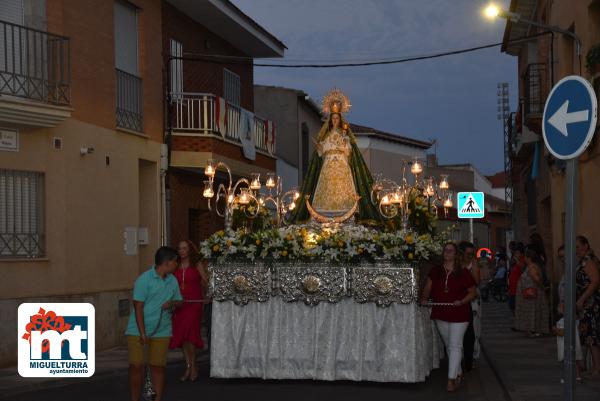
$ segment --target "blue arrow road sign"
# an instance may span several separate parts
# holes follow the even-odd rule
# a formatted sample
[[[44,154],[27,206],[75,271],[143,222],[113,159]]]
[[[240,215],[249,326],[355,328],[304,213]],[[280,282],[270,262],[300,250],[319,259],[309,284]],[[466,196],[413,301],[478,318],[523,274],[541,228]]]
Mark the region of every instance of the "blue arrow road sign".
[[[457,195],[457,210],[459,218],[483,218],[485,214],[484,196],[484,192],[459,192]]]
[[[552,89],[546,101],[544,110],[542,127],[544,141],[549,151],[556,157],[560,159],[569,159],[578,157],[586,148],[592,140],[596,128],[597,110],[596,96],[592,87],[585,79],[579,76],[567,76],[559,81]]]

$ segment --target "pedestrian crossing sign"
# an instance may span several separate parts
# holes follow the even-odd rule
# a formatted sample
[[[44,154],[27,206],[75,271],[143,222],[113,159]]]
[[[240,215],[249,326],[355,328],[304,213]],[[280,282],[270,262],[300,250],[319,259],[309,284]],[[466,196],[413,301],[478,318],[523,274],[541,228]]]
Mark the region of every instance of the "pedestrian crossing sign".
[[[485,214],[484,196],[484,192],[459,192],[457,195],[457,210],[459,218],[483,218]]]

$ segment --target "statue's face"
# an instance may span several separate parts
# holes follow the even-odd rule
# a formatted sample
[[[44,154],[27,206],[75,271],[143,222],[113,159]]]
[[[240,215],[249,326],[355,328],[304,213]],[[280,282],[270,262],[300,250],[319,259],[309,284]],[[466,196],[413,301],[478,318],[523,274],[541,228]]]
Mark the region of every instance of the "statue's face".
[[[339,128],[340,124],[340,118],[339,114],[336,113],[331,115],[331,119],[332,127],[337,128]]]

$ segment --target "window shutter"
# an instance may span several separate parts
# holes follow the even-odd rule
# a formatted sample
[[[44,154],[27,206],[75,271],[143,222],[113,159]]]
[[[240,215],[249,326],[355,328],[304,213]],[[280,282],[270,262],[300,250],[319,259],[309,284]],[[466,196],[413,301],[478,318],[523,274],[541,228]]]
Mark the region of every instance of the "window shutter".
[[[114,7],[115,50],[115,67],[120,70],[136,76],[138,76],[138,59],[137,26],[137,9],[130,5],[116,0]]]

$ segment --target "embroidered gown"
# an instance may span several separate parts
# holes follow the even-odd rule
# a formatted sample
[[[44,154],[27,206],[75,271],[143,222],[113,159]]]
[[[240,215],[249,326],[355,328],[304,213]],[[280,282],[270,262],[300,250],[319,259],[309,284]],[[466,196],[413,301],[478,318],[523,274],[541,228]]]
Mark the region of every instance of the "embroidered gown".
[[[346,212],[352,208],[356,200],[357,193],[349,161],[352,150],[349,138],[337,129],[333,129],[320,144],[319,154],[323,159],[323,163],[316,187],[312,205],[318,212],[324,214],[329,213],[333,214]]]

